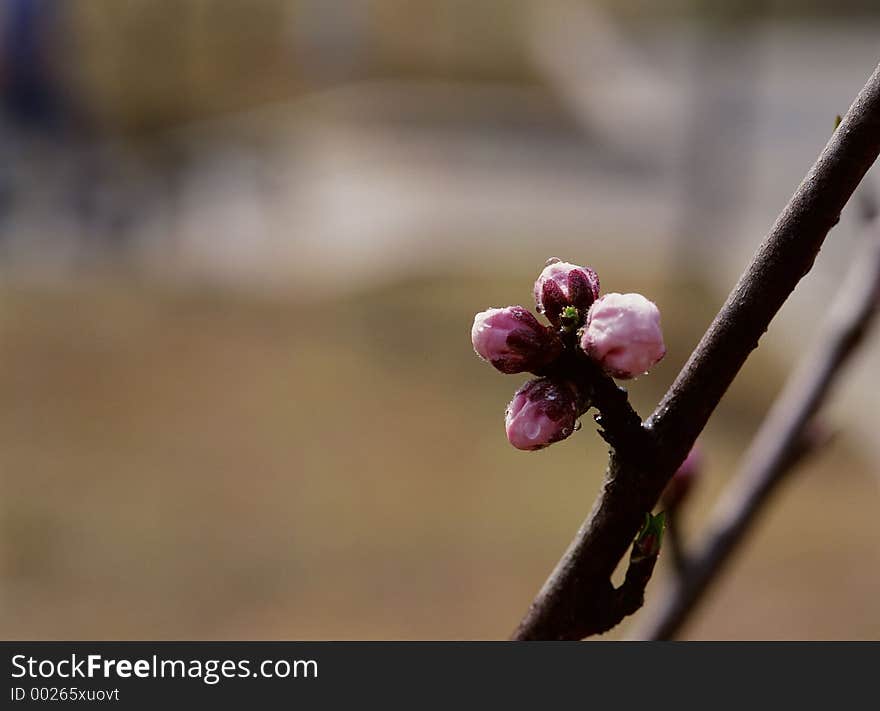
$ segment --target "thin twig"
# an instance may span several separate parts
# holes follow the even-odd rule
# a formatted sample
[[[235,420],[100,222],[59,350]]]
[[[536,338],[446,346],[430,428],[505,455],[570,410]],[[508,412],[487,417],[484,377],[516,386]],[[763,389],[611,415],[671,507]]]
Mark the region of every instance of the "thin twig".
[[[669,480],[684,459],[717,404],[778,311],[813,262],[829,230],[838,222],[841,210],[880,151],[880,66],[877,67],[818,159],[777,220],[735,288],[655,412],[642,428],[648,438],[620,437],[613,448],[602,491],[591,512],[513,635],[515,639],[578,639],[614,625],[623,618],[608,605],[611,575]]]
[[[661,600],[639,637],[650,639],[670,639],[678,632],[767,501],[770,495],[818,441],[810,429],[811,423],[874,319],[880,306],[880,226],[875,219],[869,227],[869,252],[858,260],[849,274],[831,309],[825,325],[818,330],[821,339],[804,359],[789,381],[764,421],[746,455],[742,467],[724,493],[710,520],[705,541],[697,552],[691,555],[687,569],[676,581],[666,597]]]

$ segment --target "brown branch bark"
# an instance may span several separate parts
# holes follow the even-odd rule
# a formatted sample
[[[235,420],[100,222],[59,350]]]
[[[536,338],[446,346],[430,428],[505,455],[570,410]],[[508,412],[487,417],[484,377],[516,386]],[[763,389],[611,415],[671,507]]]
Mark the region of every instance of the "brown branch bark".
[[[880,150],[880,67],[876,68],[827,145],[775,223],[733,291],[657,409],[640,430],[647,436],[624,436],[615,441],[602,490],[589,515],[514,633],[513,639],[577,639],[611,627],[622,619],[608,604],[611,575],[637,533],[646,513],[653,508],[666,484],[685,457],[709,417],[774,316],[803,276],[808,272],[829,230],[839,219],[840,212]]]
[[[711,517],[705,542],[689,559],[687,567],[666,596],[661,600],[638,637],[659,640],[673,638],[688,618],[772,494],[792,470],[813,449],[810,425],[874,319],[880,306],[880,227],[875,220],[870,227],[869,252],[854,265],[832,307],[824,326],[818,330],[821,338],[792,376],[766,418],[747,453],[740,471],[728,487]]]

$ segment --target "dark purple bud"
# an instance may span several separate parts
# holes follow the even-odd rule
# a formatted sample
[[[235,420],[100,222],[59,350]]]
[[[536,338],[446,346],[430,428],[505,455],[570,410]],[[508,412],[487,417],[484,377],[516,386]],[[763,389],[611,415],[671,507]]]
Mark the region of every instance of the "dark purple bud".
[[[515,447],[522,450],[537,450],[568,437],[575,431],[579,409],[577,392],[573,386],[566,382],[541,378],[532,380],[519,389],[508,406],[505,419],[506,432],[509,442]]]
[[[560,312],[568,305],[577,309],[579,322],[582,323],[590,307],[599,296],[599,280],[597,274],[591,268],[578,266],[565,262],[548,260],[548,264],[541,273],[535,283],[534,294],[538,311],[546,316],[556,326],[560,326]]]
[[[568,299],[557,282],[551,279],[544,281],[541,287],[541,292],[540,299],[536,298],[537,308],[540,313],[544,314],[553,325],[560,326],[560,315],[562,311],[568,304]]]
[[[541,324],[530,311],[519,305],[502,308],[494,308],[478,313],[475,317],[472,329],[472,341],[474,349],[481,358],[488,361],[499,371],[509,374],[539,370],[548,365],[558,357],[562,349],[562,343],[554,332]]]
[[[569,287],[568,291],[571,304],[584,314],[596,299],[599,291],[598,278],[592,270],[590,270],[594,278],[595,289],[586,272],[582,269],[577,268],[569,271],[568,276],[568,281]]]

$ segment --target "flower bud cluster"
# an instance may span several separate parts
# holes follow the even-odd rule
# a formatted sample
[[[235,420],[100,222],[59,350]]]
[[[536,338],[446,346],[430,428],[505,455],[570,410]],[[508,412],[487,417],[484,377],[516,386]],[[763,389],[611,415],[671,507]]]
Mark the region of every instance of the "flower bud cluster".
[[[641,295],[610,293],[600,297],[599,278],[594,270],[554,259],[550,259],[533,286],[536,309],[550,324],[546,327],[528,310],[521,306],[491,308],[476,315],[471,333],[473,347],[477,354],[504,374],[529,372],[538,376],[519,389],[507,409],[505,421],[508,440],[517,449],[536,450],[566,438],[577,428],[577,420],[590,406],[589,390],[573,370],[581,357],[589,359],[615,379],[628,379],[644,374],[664,356],[666,351],[660,326],[660,313],[656,305]]]

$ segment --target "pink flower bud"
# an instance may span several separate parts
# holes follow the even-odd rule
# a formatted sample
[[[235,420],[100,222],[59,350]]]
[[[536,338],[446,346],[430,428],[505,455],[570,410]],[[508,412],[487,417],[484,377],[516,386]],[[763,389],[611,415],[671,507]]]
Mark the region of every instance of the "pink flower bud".
[[[599,280],[597,274],[592,269],[575,265],[552,258],[536,280],[534,287],[534,296],[538,311],[546,316],[554,325],[559,326],[561,321],[561,312],[567,305],[577,309],[580,324],[582,322],[588,310],[599,294]]]
[[[574,388],[567,383],[542,378],[531,380],[519,389],[508,406],[505,419],[507,438],[514,447],[523,450],[537,450],[568,437],[575,430],[577,418],[579,414],[577,393]]]
[[[558,357],[562,348],[561,342],[555,333],[541,324],[531,312],[519,305],[502,308],[492,308],[475,315],[471,336],[474,349],[481,358],[488,361],[499,371],[509,374],[537,370],[547,365]]]
[[[703,460],[702,452],[699,446],[695,444],[683,462],[668,483],[661,497],[664,506],[670,510],[675,509],[686,499],[701,473]]]
[[[660,312],[656,305],[641,295],[633,293],[628,294],[610,293],[597,300],[590,309],[580,343],[582,350],[601,366],[604,370],[615,378],[628,379],[645,373],[665,356],[666,351],[660,325]]]

